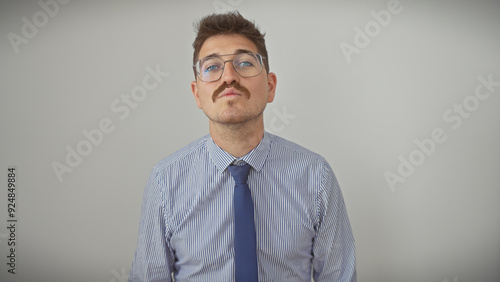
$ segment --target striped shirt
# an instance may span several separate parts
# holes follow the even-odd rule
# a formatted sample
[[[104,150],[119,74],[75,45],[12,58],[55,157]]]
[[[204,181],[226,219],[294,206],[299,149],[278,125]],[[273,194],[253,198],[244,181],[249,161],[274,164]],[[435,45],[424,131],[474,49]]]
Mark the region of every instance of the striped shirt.
[[[152,171],[144,192],[137,248],[128,281],[234,281],[234,247],[233,196],[235,183],[227,167],[235,161],[244,161],[251,165],[248,181],[254,203],[254,209],[259,281],[311,281],[311,274],[315,281],[356,281],[355,254],[354,241],[342,194],[332,169],[324,158],[296,144],[266,132],[259,145],[246,155],[237,159],[217,146],[208,134],[159,162]]]

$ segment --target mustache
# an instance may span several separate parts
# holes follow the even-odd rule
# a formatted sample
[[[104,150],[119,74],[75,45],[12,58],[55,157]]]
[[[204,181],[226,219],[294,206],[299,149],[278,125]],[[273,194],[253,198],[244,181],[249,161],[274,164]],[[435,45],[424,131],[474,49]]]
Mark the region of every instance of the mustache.
[[[250,97],[250,92],[248,89],[241,85],[237,82],[233,81],[231,84],[227,84],[225,83],[218,87],[214,92],[212,96],[212,99],[214,103],[215,101],[220,94],[222,92],[227,88],[231,88],[231,87],[235,89],[245,96],[248,100]]]

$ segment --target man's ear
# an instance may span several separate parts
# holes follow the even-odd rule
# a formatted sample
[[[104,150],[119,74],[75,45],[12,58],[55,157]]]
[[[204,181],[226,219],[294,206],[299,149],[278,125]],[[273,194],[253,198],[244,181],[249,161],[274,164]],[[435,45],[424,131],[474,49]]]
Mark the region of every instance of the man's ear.
[[[198,108],[200,109],[202,108],[201,105],[198,90],[199,90],[197,85],[197,81],[192,81],[191,84],[191,88],[192,92],[197,104]]]
[[[276,87],[277,85],[277,77],[275,74],[275,73],[270,72],[268,75],[268,82],[267,80],[268,86],[268,101],[266,102],[270,103],[274,100]]]

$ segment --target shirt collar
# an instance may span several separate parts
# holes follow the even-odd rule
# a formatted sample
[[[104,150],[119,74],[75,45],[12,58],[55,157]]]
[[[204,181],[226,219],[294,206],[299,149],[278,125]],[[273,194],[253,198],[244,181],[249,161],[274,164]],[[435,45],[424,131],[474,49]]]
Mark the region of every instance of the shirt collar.
[[[242,160],[249,164],[257,171],[261,171],[269,152],[270,148],[270,138],[268,133],[264,132],[264,135],[260,143],[246,155],[240,158],[236,158],[216,145],[212,138],[209,136],[207,143],[208,152],[212,160],[218,169],[219,173],[222,173],[233,161],[238,160]]]

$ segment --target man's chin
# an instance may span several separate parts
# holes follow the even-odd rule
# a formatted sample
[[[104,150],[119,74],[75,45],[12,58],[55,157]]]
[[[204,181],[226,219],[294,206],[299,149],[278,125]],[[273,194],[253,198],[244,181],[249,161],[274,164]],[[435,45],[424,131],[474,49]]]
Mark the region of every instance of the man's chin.
[[[253,121],[257,120],[260,115],[252,115],[241,113],[226,113],[213,118],[209,117],[212,122],[222,125],[231,126],[235,126],[244,125],[252,122]]]
[[[250,121],[252,119],[244,117],[232,116],[234,117],[219,117],[215,119],[212,119],[213,122],[223,125],[239,125],[244,124]]]

